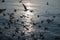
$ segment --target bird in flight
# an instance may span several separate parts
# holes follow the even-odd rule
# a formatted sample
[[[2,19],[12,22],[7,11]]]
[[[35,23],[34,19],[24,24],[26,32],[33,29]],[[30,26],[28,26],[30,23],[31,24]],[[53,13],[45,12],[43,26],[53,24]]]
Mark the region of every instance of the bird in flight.
[[[25,10],[23,11],[28,11],[27,6],[26,8],[25,4],[22,4]]]
[[[25,10],[23,11],[28,11],[30,9],[26,9],[28,8],[24,5],[26,4],[22,4]],[[30,12],[33,12],[33,10],[30,10]]]
[[[0,13],[1,13],[7,9],[0,9]]]

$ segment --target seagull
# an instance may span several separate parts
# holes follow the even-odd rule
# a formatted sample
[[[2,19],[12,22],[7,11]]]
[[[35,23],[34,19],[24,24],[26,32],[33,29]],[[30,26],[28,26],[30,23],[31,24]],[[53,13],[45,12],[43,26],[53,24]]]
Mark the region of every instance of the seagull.
[[[18,10],[14,9],[14,13],[15,12]]]
[[[56,16],[53,16],[54,19]]]
[[[5,2],[5,0],[2,0],[2,2]]]
[[[58,24],[58,27],[60,27],[60,24]]]
[[[45,22],[43,21],[42,19],[41,24]]]
[[[30,9],[26,9],[28,8],[24,5],[26,4],[22,4],[25,10],[23,11],[28,11]],[[30,10],[30,12],[33,12],[33,10]]]
[[[3,16],[6,16],[6,14],[3,14]]]
[[[41,16],[37,15],[38,18]]]
[[[18,33],[19,32],[19,28],[16,28],[15,32]]]
[[[0,9],[0,13],[1,13],[7,9]]]
[[[48,1],[47,4],[48,5],[49,5]]]
[[[2,34],[1,30],[0,33],[1,34]]]
[[[8,29],[8,27],[3,27],[6,29]]]
[[[23,11],[28,11],[27,6],[26,8],[25,4],[22,4],[25,10]]]
[[[49,19],[45,20],[47,21],[47,23],[53,22],[53,20]]]

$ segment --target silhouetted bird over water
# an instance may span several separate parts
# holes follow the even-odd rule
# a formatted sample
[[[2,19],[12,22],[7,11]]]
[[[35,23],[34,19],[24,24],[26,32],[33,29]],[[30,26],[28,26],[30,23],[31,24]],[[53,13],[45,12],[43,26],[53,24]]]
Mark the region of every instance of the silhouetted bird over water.
[[[41,16],[37,15],[38,18]]]
[[[14,35],[16,34],[12,34],[12,37],[16,36]]]
[[[60,24],[58,24],[58,27],[60,27]]]
[[[6,29],[8,29],[8,27],[3,27]]]
[[[2,34],[2,31],[0,31],[0,34]]]
[[[48,1],[47,4],[48,5],[49,5]]]
[[[53,16],[54,19],[56,16]]]
[[[41,22],[42,23],[44,23],[43,19]]]
[[[6,16],[6,14],[3,14],[3,16]]]
[[[23,11],[28,11],[30,9],[26,9],[28,8],[24,5],[26,4],[22,4],[25,10]],[[30,10],[30,12],[33,12],[33,10]]]
[[[23,11],[28,11],[27,6],[26,8],[25,4],[22,4],[25,10]]]
[[[15,12],[18,10],[14,9],[14,13]]]
[[[46,23],[49,23],[53,21],[54,20],[49,19],[45,20],[48,22]]]
[[[7,9],[0,9],[0,13],[1,13]]]
[[[15,32],[18,33],[19,32],[19,28],[16,28]]]
[[[37,26],[40,28],[41,26],[42,25]]]
[[[2,0],[2,2],[5,2],[5,0]]]

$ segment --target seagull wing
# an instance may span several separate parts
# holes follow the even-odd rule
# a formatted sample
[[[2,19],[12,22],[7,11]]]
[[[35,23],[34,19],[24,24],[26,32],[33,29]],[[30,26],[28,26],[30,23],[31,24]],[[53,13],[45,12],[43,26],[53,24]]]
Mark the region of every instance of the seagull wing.
[[[23,4],[23,6],[26,12],[28,10],[26,6]]]

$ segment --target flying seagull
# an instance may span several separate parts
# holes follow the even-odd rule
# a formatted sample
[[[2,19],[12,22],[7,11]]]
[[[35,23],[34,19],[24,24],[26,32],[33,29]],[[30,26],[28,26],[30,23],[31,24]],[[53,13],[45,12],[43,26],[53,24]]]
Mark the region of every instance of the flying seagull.
[[[1,13],[7,9],[0,9],[0,13]]]
[[[24,5],[26,4],[22,4],[25,10],[23,11],[28,11],[30,9],[26,9],[28,8]],[[33,12],[33,10],[30,10],[30,12]]]
[[[26,8],[25,4],[22,4],[25,10],[23,11],[28,11],[27,6]]]

